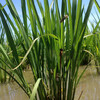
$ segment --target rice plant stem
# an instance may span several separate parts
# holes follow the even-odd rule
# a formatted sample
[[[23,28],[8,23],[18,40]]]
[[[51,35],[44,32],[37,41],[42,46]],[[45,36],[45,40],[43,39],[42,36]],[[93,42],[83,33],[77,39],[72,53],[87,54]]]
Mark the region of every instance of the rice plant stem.
[[[83,91],[82,91],[78,99],[79,100],[80,100],[81,97],[83,93]]]

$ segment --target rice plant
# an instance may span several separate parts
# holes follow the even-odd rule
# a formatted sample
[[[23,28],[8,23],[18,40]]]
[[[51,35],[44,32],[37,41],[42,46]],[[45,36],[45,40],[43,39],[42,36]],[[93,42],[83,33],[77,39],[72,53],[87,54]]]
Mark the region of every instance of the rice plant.
[[[6,45],[4,45],[5,43],[4,39],[5,33],[4,29],[1,23],[0,21],[0,44],[4,46]],[[7,74],[5,72],[0,69],[0,83],[2,83],[6,82],[7,76]],[[3,66],[5,69],[6,71],[6,66],[5,65],[0,63],[0,66]],[[0,52],[0,57],[3,57],[1,53]]]
[[[92,28],[92,32],[87,32],[88,34],[88,38],[86,38],[86,43],[85,43],[87,47],[87,51],[88,49],[93,55],[93,56],[97,70],[97,71],[100,75],[100,67],[99,69],[100,63],[100,44],[99,46],[100,42],[100,18],[98,12],[95,10],[97,16],[97,20],[93,14],[92,14],[94,22],[95,23],[91,22],[90,21]]]
[[[97,1],[98,0],[94,0],[96,6],[100,14],[100,6]]]
[[[62,100],[74,100],[75,92],[80,79],[86,69],[85,67],[85,69],[80,76],[78,76],[78,72],[80,64],[83,58],[82,55],[82,44],[84,40],[85,31],[87,26],[88,19],[90,14],[93,3],[93,0],[90,0],[88,7],[85,14],[84,13],[84,7],[82,7],[82,0],[62,0],[61,8],[61,12],[58,5],[58,0],[53,0],[51,5],[49,5],[49,0],[44,0],[44,4],[43,6],[39,0],[21,0],[22,20],[21,20],[15,7],[12,1],[13,0],[5,0],[7,4],[9,10],[11,14],[11,17],[8,15],[6,9],[0,3],[0,15],[2,22],[3,26],[4,26],[7,39],[11,52],[12,58],[8,55],[6,50],[1,44],[0,47],[0,51],[2,52],[2,56],[7,60],[5,62],[3,58],[0,59],[1,63],[4,63],[6,67],[7,65],[8,70],[6,71],[18,84],[25,92],[30,98],[32,91],[30,87],[25,79],[23,75],[22,68],[22,63],[27,59],[30,65],[34,78],[33,80],[36,82],[38,78],[42,79],[41,83],[39,86],[36,98],[38,98],[41,100]],[[23,59],[20,64],[18,49],[16,45],[15,36],[21,48],[25,55]],[[35,2],[37,2],[39,8],[42,16],[42,22],[38,14],[38,12],[36,8]],[[5,71],[4,68],[0,67],[1,69]],[[13,73],[14,77],[9,73]],[[30,26],[28,26],[28,21],[30,24]],[[28,7],[28,11],[26,10]]]
[[[94,46],[96,49],[96,53],[94,54],[95,56],[95,62],[96,66],[100,66],[100,45],[99,47],[100,39],[100,18],[98,13],[96,13],[98,18],[98,22],[96,19],[95,22],[96,20],[96,25],[97,26],[93,27],[93,33],[95,34],[96,32],[96,37],[95,35],[93,42],[94,40]],[[100,6],[96,0],[94,0],[94,1],[99,13],[100,13]],[[97,71],[100,75],[100,68],[97,67]],[[96,10],[96,12],[97,12],[97,11]],[[95,17],[94,16],[94,18],[95,18]]]

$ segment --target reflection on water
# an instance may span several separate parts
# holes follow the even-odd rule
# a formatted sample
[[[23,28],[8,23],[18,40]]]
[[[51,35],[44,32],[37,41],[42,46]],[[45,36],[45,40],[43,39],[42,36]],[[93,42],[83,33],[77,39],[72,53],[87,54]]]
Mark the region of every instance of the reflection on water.
[[[75,99],[76,100],[78,100],[79,97],[82,91],[83,91],[82,95],[80,100],[100,100],[100,75],[97,75],[96,70],[97,69],[93,67],[89,67],[83,76],[77,88]],[[83,69],[84,68],[80,68],[80,73]]]
[[[78,100],[79,97],[82,91],[83,91],[82,95],[80,100],[100,100],[100,76],[96,74],[96,69],[92,67],[89,67],[84,75],[81,80],[77,88],[76,93],[75,100]],[[14,82],[6,84],[0,84],[0,100],[29,100],[29,98],[27,96],[19,86]],[[28,70],[29,71],[24,72],[24,74],[28,82],[29,83],[31,83],[29,84],[33,83],[33,81],[32,72]],[[81,67],[79,73],[81,73],[83,69],[83,67]]]
[[[23,91],[23,90],[19,88],[19,86],[14,83],[10,83],[8,84],[0,85],[0,100],[29,100],[27,96]]]
[[[7,84],[0,84],[0,100],[29,100],[28,96],[27,96],[21,88],[14,82],[11,82]],[[23,72],[23,73],[28,83],[31,85],[33,82],[32,72],[30,70]],[[30,78],[30,76],[31,76],[31,77]]]

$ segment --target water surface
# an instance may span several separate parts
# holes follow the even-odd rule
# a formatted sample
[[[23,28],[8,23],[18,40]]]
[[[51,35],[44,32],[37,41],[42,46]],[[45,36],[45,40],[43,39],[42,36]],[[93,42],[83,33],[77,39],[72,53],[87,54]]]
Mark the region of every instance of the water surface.
[[[78,99],[80,95],[82,91],[83,92],[80,100],[100,100],[100,75],[97,75],[96,70],[96,68],[95,68],[91,66],[90,66],[85,73],[80,82],[77,88],[76,93],[75,100],[79,100]],[[14,82],[9,82],[11,83],[1,84],[0,85],[0,100],[29,100],[28,96],[27,96],[21,88]],[[33,82],[32,72],[30,70],[26,70],[28,71],[23,72],[29,84],[31,85]],[[81,67],[79,73],[79,74],[83,71],[84,67]]]
[[[80,83],[78,85],[76,92],[75,100],[78,100],[78,99],[82,92],[82,94],[81,99],[79,100],[96,100],[100,100],[100,75],[97,74],[96,69],[95,67],[91,66],[86,70],[86,71],[81,80],[80,79]],[[83,69],[84,68],[80,68],[80,73]]]

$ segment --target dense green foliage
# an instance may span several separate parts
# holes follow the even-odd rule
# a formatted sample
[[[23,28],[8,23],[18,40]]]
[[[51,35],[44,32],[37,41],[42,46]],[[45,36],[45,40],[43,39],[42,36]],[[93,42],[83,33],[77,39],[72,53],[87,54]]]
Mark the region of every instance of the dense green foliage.
[[[53,99],[58,100],[64,99],[62,100],[74,100],[74,99],[76,88],[81,78],[87,67],[84,70],[80,76],[78,76],[79,67],[84,57],[85,53],[87,50],[91,52],[87,43],[88,34],[87,33],[86,35],[88,18],[89,18],[93,3],[93,0],[90,0],[86,13],[84,13],[84,7],[82,7],[82,0],[72,0],[72,4],[71,5],[71,0],[62,0],[61,12],[59,9],[58,4],[58,0],[53,0],[51,5],[49,7],[49,3],[48,0],[44,0],[44,4],[43,6],[39,0],[21,0],[22,20],[21,20],[15,7],[12,1],[13,0],[6,0],[7,5],[9,10],[11,14],[11,16],[8,15],[6,10],[0,3],[0,19],[1,17],[3,27],[4,27],[7,40],[5,44],[0,44],[0,51],[2,56],[0,58],[0,62],[5,65],[3,66],[0,65],[0,68],[12,77],[19,85],[25,92],[29,97],[33,95],[32,90],[25,79],[23,74],[22,67],[23,62],[27,61],[31,68],[34,78],[33,80],[36,82],[35,87],[36,92],[38,87],[38,98],[41,100],[49,100]],[[42,21],[40,18],[38,14],[38,12],[36,8],[35,2],[37,2],[39,8],[42,16]],[[93,36],[93,37],[96,41],[94,46],[96,46],[98,50],[99,48],[97,42],[99,43],[99,39],[97,35]],[[39,83],[38,78],[42,79],[40,86]],[[98,52],[93,50],[93,54],[94,56],[96,52],[98,55]],[[97,29],[96,26],[93,33],[95,33]],[[9,51],[4,47],[8,46]],[[8,67],[5,70],[4,66]],[[30,25],[28,27],[28,23],[29,21]],[[28,7],[28,11],[26,10]]]

